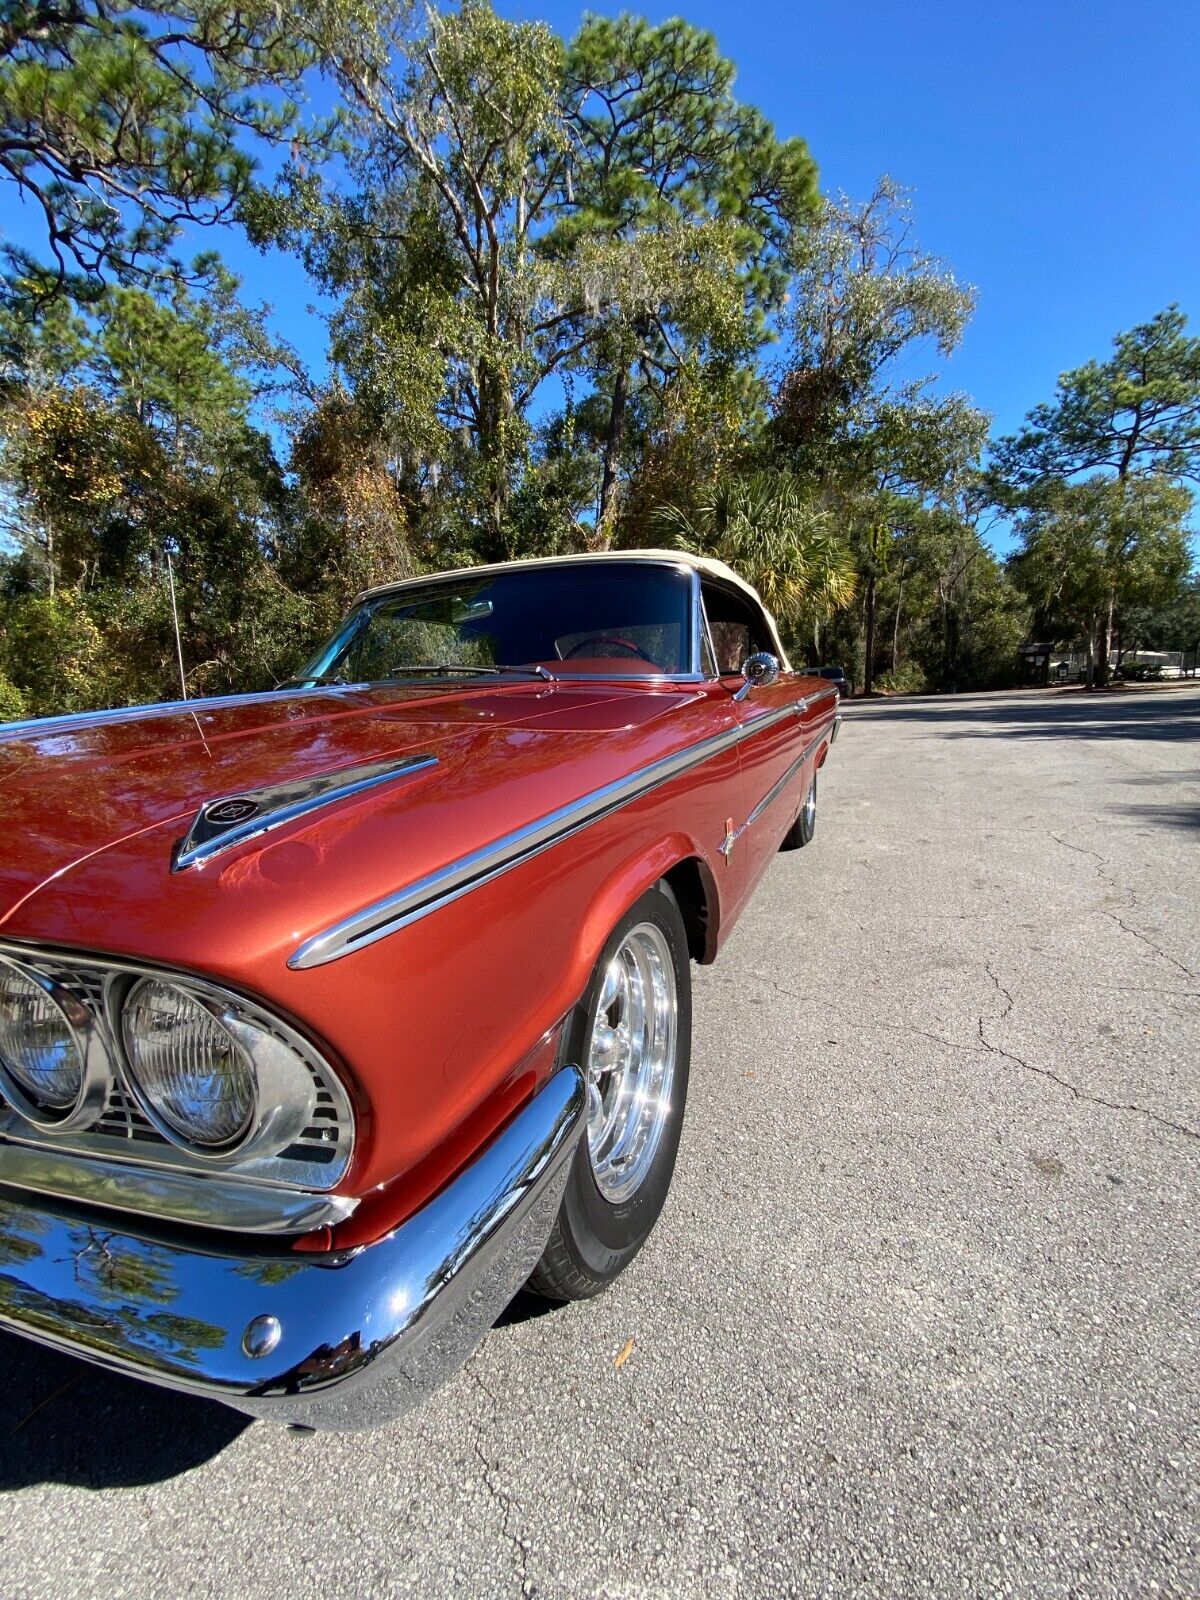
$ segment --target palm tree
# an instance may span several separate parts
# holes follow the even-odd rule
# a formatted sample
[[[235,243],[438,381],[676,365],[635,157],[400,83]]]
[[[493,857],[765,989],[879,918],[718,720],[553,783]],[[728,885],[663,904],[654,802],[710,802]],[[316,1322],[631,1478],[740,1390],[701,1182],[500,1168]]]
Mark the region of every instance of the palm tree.
[[[815,508],[805,499],[795,478],[788,472],[761,470],[745,476],[728,478],[715,486],[710,500],[696,507],[691,516],[674,507],[660,506],[652,521],[659,535],[673,547],[721,560],[751,582],[779,622],[795,631],[806,614],[820,622],[854,598],[857,576],[849,548],[832,531],[830,512]]]

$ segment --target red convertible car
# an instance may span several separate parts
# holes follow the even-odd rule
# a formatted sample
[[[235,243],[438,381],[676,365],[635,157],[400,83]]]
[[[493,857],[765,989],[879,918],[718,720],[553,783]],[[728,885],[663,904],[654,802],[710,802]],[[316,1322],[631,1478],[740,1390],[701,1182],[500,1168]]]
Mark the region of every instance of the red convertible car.
[[[813,837],[819,769],[838,730],[836,690],[790,671],[773,622],[753,591],[722,565],[645,551],[511,564],[398,582],[359,597],[339,632],[290,684],[274,692],[45,719],[0,731],[0,1325],[105,1366],[307,1428],[360,1427],[407,1410],[464,1360],[522,1284],[560,1301],[598,1293],[628,1264],[652,1230],[671,1182],[689,1080],[691,961],[712,961],[774,853]]]

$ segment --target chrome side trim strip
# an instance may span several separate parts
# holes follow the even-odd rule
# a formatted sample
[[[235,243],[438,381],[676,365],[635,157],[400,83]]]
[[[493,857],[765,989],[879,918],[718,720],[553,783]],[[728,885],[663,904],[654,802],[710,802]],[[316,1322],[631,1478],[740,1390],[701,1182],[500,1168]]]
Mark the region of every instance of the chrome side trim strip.
[[[749,813],[745,827],[752,826],[789,785],[812,754],[826,738],[828,730],[823,729],[821,733],[807,745],[801,753],[785,772],[771,787]]]
[[[0,1143],[0,1195],[6,1187],[152,1218],[241,1233],[281,1235],[299,1234],[346,1219],[358,1205],[357,1198],[301,1191],[265,1189],[231,1179],[177,1172],[131,1166],[127,1163],[14,1144]]]
[[[367,906],[303,942],[288,960],[288,967],[299,971],[338,959],[395,932],[550,847],[707,760],[778,723],[802,713],[810,702],[803,700],[717,734],[579,798],[424,877],[389,896]]]
[[[210,800],[201,807],[186,836],[179,843],[170,869],[175,873],[204,863],[227,850],[332,803],[437,765],[437,756],[425,755],[343,768],[313,777]]]

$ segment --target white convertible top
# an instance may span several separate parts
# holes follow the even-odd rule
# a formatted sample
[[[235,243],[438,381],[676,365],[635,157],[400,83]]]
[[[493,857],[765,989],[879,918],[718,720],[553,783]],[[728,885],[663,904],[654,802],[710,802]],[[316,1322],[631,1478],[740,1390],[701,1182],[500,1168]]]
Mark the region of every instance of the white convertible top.
[[[721,561],[678,550],[652,549],[627,550],[616,550],[520,560],[420,575],[372,587],[356,596],[354,604],[400,589],[445,578],[460,578],[481,576],[527,567],[586,565],[612,560],[660,565],[665,564],[688,567],[739,590],[755,602],[765,617],[780,664],[786,671],[791,668],[774,619],[763,603],[756,590],[730,567]]]

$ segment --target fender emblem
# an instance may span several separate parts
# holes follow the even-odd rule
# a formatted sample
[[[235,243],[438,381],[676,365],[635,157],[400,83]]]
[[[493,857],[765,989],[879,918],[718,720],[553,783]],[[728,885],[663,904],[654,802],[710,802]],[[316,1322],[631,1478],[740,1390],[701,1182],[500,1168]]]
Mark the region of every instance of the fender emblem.
[[[732,817],[726,819],[726,831],[725,836],[718,848],[728,866],[739,830],[735,830]]]
[[[420,754],[342,768],[265,787],[251,792],[217,798],[201,806],[187,835],[173,849],[172,872],[201,866],[208,860],[248,840],[259,837],[284,824],[306,817],[320,808],[364,793],[385,784],[409,778],[437,764],[437,756]]]
[[[230,826],[247,820],[258,813],[260,806],[258,802],[247,797],[233,797],[204,807],[204,817],[206,822],[222,827]]]

